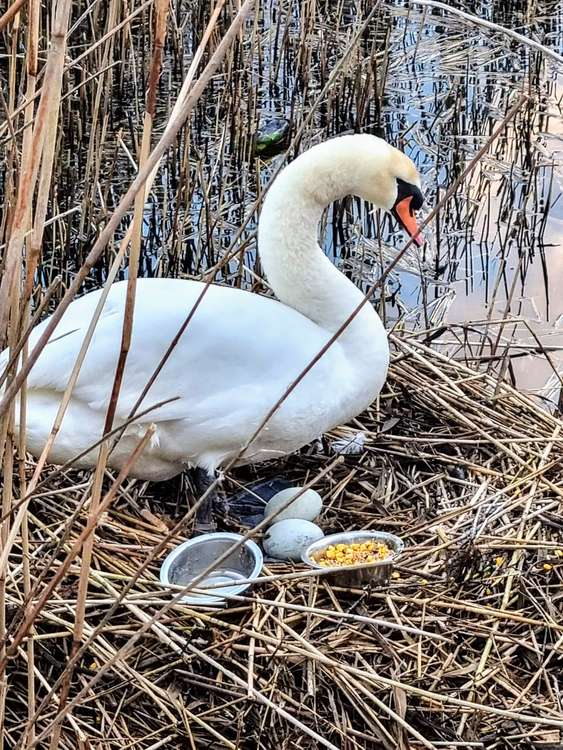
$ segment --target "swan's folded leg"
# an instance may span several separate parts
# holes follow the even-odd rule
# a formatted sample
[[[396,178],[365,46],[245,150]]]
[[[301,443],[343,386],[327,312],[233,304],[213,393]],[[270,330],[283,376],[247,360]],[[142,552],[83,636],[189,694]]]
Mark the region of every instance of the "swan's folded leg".
[[[210,532],[216,530],[216,523],[213,517],[213,511],[222,506],[216,487],[209,491],[208,490],[215,481],[216,477],[205,469],[200,467],[196,467],[190,471],[196,493],[195,501],[198,501],[208,491],[207,497],[201,504],[196,512],[195,523],[194,529],[199,532]]]

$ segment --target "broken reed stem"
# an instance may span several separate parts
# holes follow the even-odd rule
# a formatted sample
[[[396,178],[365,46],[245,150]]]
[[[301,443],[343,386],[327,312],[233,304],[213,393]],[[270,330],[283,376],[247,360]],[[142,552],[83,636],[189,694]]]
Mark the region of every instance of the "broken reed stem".
[[[32,139],[33,133],[32,128],[37,72],[40,14],[40,0],[30,0],[28,4],[26,66],[27,79],[26,94],[27,105],[24,111],[24,125],[26,129],[23,136],[22,158],[26,161],[31,160]],[[27,480],[25,468],[26,444],[27,389],[24,381],[20,394],[20,411],[18,429],[18,463],[20,496],[26,496]],[[23,342],[22,361],[26,360],[28,352],[26,333],[31,330],[30,316],[30,305],[33,283],[33,279],[28,270],[29,259],[26,252],[26,261],[25,274],[32,279],[28,289],[24,289],[23,308],[17,337],[19,342]],[[26,644],[27,668],[27,714],[28,720],[35,714],[35,649],[33,638],[29,638]],[[23,573],[23,589],[24,599],[28,598],[32,589],[30,564],[29,524],[27,514],[24,513],[21,536]],[[43,158],[42,169],[52,171],[54,159],[54,147],[56,140],[57,119],[50,124],[54,131],[52,147],[53,152]],[[46,211],[46,202],[50,186],[41,185],[39,195],[44,195],[45,209],[40,220],[37,213],[41,209],[36,209],[35,226],[40,228],[42,238]],[[30,213],[29,222],[29,230],[24,237],[26,246],[33,245],[32,217]],[[22,741],[33,740],[35,732],[32,725],[24,736]],[[42,303],[37,306],[36,315],[44,306],[51,296],[49,289]],[[58,282],[53,288],[58,288]]]
[[[435,750],[435,746],[428,741],[399,715],[364,687],[360,681],[355,681],[359,688],[372,698],[380,710],[384,712],[417,740],[430,750]],[[276,618],[281,628],[299,642],[308,645],[310,641],[304,638],[280,619]],[[351,680],[350,675],[335,667],[334,670],[336,673],[343,672],[346,680]]]
[[[111,234],[109,229],[113,222],[115,227],[129,205],[130,201],[137,193],[158,163],[162,154],[185,120],[205,86],[219,66],[230,44],[234,39],[238,30],[249,12],[252,5],[252,0],[245,1],[199,79],[194,86],[191,92],[187,93],[180,112],[170,124],[158,145],[146,162],[140,169],[135,181],[110,221],[105,231],[105,241],[100,237],[77,276],[69,292],[75,287],[73,294],[67,293],[57,309],[60,313],[59,318],[65,308],[63,304],[66,299],[68,307],[82,279],[88,272],[95,259],[103,249]],[[19,641],[25,634],[44,605],[46,598],[60,577],[57,574],[48,586],[37,605],[26,619],[15,637],[11,647],[12,651],[19,645]],[[90,517],[87,528],[93,529],[106,500],[97,509],[94,516]],[[103,443],[98,467],[105,464],[107,457],[107,443]],[[22,383],[31,365],[29,361],[24,363],[19,375]],[[12,544],[18,529],[19,524],[15,523],[12,528]],[[38,355],[42,347],[37,345],[31,355],[30,359]],[[17,390],[8,398],[9,384],[5,396],[7,407]],[[5,565],[7,559],[8,549],[4,548],[1,561]],[[70,681],[66,681],[62,697],[66,698]],[[22,517],[26,510],[27,505],[22,505],[17,515]],[[85,590],[83,586],[79,596],[79,602],[85,600]],[[56,312],[51,321],[54,329],[58,321]],[[96,472],[99,479],[97,486],[101,486],[102,470]],[[52,742],[58,742],[58,736],[56,730]],[[47,332],[43,346],[50,336]],[[140,451],[148,441],[143,440]],[[48,448],[43,453],[46,458]],[[217,13],[212,18],[217,19]],[[5,658],[1,661],[5,664]],[[78,617],[79,623],[82,618]]]
[[[38,324],[49,305],[53,296],[58,292],[62,280],[61,276],[57,276],[45,291],[45,294],[37,306],[33,315],[14,349],[10,349],[10,357],[4,372],[0,373],[0,387],[4,384],[9,374],[13,369],[18,359],[24,348],[33,329]]]
[[[157,402],[146,409],[134,418],[126,421],[118,427],[113,429],[111,433],[104,435],[97,441],[88,447],[81,453],[75,456],[63,465],[56,468],[50,473],[48,479],[52,479],[64,474],[86,455],[100,446],[103,441],[112,437],[120,431],[121,429],[146,416],[177,399],[177,397]],[[38,490],[45,486],[47,478],[37,483],[33,492],[28,489],[25,495],[15,504],[7,515],[0,518],[0,524],[8,518],[25,504],[32,498],[41,496]]]
[[[146,192],[144,188],[137,193],[131,232],[131,251],[129,256],[128,277],[121,346],[103,432],[106,435],[112,428],[132,333],[135,296],[141,245],[141,234]],[[141,149],[139,161],[139,169],[143,168],[149,154],[157,91],[165,39],[168,0],[156,0],[156,18],[154,47],[149,76],[148,90]],[[83,637],[86,600],[95,535],[95,531],[85,540],[84,544],[75,611],[75,623],[71,654],[71,660],[78,650]],[[89,521],[97,517],[102,488],[103,478],[107,463],[110,447],[106,439],[100,446],[95,472],[89,512]],[[59,702],[59,712],[66,704],[74,671],[69,664],[65,670]],[[62,722],[55,725],[50,745],[50,750],[56,750],[59,744]]]
[[[87,526],[92,531],[85,537],[81,551],[82,556],[75,610],[75,622],[71,650],[71,656],[77,652],[83,636],[85,608],[84,604],[87,594],[92,554],[96,528],[100,513],[100,507],[105,464],[107,457],[107,442],[102,444],[92,486]],[[66,704],[74,670],[70,665],[65,668],[58,705],[60,711]],[[61,724],[55,724],[50,744],[50,750],[55,750],[59,747]]]
[[[81,368],[112,283],[119,269],[123,253],[126,251],[133,229],[132,224],[120,246],[120,251],[113,264],[101,297],[98,303],[62,398],[53,427],[37,463],[28,490],[28,496],[31,497],[47,459],[49,453],[60,427]],[[197,69],[197,63],[203,54],[203,49],[196,56],[187,74],[183,89],[185,101],[178,111],[177,118],[187,116],[190,111],[183,113],[183,108],[193,107],[197,98],[201,95],[205,84],[200,85],[196,94],[187,92]],[[0,572],[4,569],[13,544],[17,537],[23,516],[27,507],[27,503],[21,505],[12,525],[8,539],[0,553]],[[217,49],[198,82],[209,80],[213,72],[220,62],[219,49]],[[156,174],[156,168],[160,162],[160,158],[156,161],[155,168],[147,174],[146,181],[143,185],[143,191],[146,196]],[[207,44],[214,24],[218,16],[217,10],[208,25],[200,46]],[[68,294],[76,284],[76,279],[50,320],[56,317],[61,304],[68,298],[68,305],[73,300]],[[41,339],[33,350],[38,356],[43,346],[39,346]],[[24,363],[16,377],[21,376],[29,363]],[[241,9],[237,17],[240,23],[245,19]],[[106,451],[110,448],[103,449],[103,441],[99,441],[100,449]],[[148,171],[141,166],[139,173]],[[5,399],[10,389],[8,384],[5,395]],[[220,55],[227,53],[225,46]],[[166,137],[166,131],[160,142]],[[93,248],[89,257],[95,252]],[[99,459],[96,465],[101,465]],[[254,0],[248,0],[249,4]]]
[[[8,684],[8,678],[6,674],[4,661],[6,654],[6,645],[7,629],[6,624],[7,602],[6,598],[7,588],[7,571],[0,571],[0,726],[3,726],[4,722]],[[13,446],[14,410],[12,406],[6,416],[6,426],[5,449],[3,460],[2,515],[4,516],[10,513],[12,504],[13,480]],[[4,546],[8,533],[8,522],[6,521],[0,529],[0,543]],[[0,738],[0,750],[4,745],[4,737],[2,732]],[[13,329],[9,332],[13,336]]]
[[[48,110],[46,114],[46,122],[37,193],[31,237],[27,243],[25,265],[25,283],[23,299],[25,303],[31,296],[34,278],[40,256],[54,164],[63,76],[62,71],[66,48],[66,33],[72,0],[66,0],[66,4],[60,10],[61,16],[57,13],[58,22],[54,25],[51,48],[57,55],[53,64],[54,70]],[[37,46],[35,44],[35,54],[32,53],[31,63],[34,72],[30,78],[32,88],[27,92],[26,124],[29,124],[28,113],[32,117],[33,109],[33,97],[35,89]],[[39,21],[38,9],[33,11],[36,18],[30,26],[36,29]],[[25,134],[32,134],[29,127]]]
[[[391,621],[387,621],[376,618],[358,615],[349,612],[325,609],[312,606],[264,599],[257,595],[247,596],[240,594],[220,594],[232,602],[238,601],[272,606],[294,612],[299,612],[324,616],[335,621],[348,621],[372,625],[378,628],[385,628],[428,638],[446,643],[452,643],[451,639],[446,636],[414,627]],[[220,588],[222,584],[216,583],[197,589],[198,592],[207,593],[215,588]],[[237,585],[245,583],[258,584],[266,578],[243,580],[237,581]],[[184,586],[173,586],[184,594]],[[268,580],[280,580],[273,577]],[[334,573],[335,568],[329,572]],[[366,565],[361,567],[366,570]]]
[[[10,542],[15,540],[19,525],[24,516],[29,502],[39,482],[40,476],[67,409],[85,357],[91,342],[96,327],[104,307],[112,285],[119,270],[131,238],[133,226],[130,225],[111,267],[103,290],[93,315],[64,393],[52,428],[45,446],[35,468],[28,490],[24,496],[24,500],[12,525]],[[86,596],[88,576],[83,571],[89,572],[94,534],[87,541],[83,552],[75,619],[75,635],[73,641],[73,651],[82,638],[83,610],[81,603]],[[95,473],[90,508],[89,519],[97,517],[103,470]],[[72,671],[68,670],[67,683],[62,687],[59,705],[64,705],[70,685]],[[9,543],[4,549],[0,558],[0,571],[12,547]],[[51,744],[54,749],[57,745],[58,735],[55,731]],[[100,459],[100,464],[105,467],[105,452]],[[100,447],[101,451],[107,443],[101,439]],[[146,189],[150,189],[149,182]]]
[[[0,553],[0,573],[4,570],[10,553],[18,533],[29,502],[37,485],[51,449],[58,433],[67,409],[85,357],[92,339],[97,324],[113,282],[118,272],[130,238],[129,230],[121,244],[120,249],[110,269],[106,283],[91,320],[72,371],[62,396],[54,422],[44,447],[38,459],[23,502],[19,506],[17,514],[12,523],[9,536]]]
[[[0,18],[0,32],[7,26],[21,9],[28,0],[15,0],[9,7],[6,11]]]
[[[339,662],[321,652],[312,644],[297,635],[300,646],[285,644],[291,653],[311,657],[329,667],[339,669],[362,680],[375,687],[382,685],[393,688],[400,688],[406,692],[443,705],[450,705],[489,713],[522,722],[563,728],[563,721],[556,718],[534,716],[491,706],[486,706],[427,690],[392,679]],[[173,647],[174,642],[179,643],[209,663],[204,652],[198,649],[179,635],[170,631],[134,605],[129,605],[129,609],[135,612],[142,624],[139,632],[132,636],[130,642],[135,640],[150,627],[156,635],[165,634],[169,646]],[[80,703],[86,695],[88,689],[98,682],[110,665],[106,664],[80,691],[68,705],[64,713]],[[246,690],[248,687],[247,682],[236,676],[222,665],[213,660],[219,673],[227,676]],[[251,635],[273,645],[275,649],[279,648],[279,641],[264,634],[242,628],[247,635]],[[38,735],[37,742],[41,741],[43,735]],[[54,721],[59,721],[61,717],[57,716]],[[44,732],[51,731],[49,726]]]
[[[141,243],[141,236],[145,202],[145,191],[140,189],[135,198],[131,248],[128,267],[128,277],[120,351],[103,431],[105,433],[111,431],[127,358],[131,342]],[[139,163],[139,171],[143,168],[148,159],[156,104],[156,97],[166,31],[166,22],[168,11],[168,0],[156,0],[155,40],[148,82],[148,89]]]
[[[338,750],[338,748],[277,704],[268,698],[259,690],[252,688],[253,697],[259,702],[267,706],[290,723],[297,727],[308,736],[312,738],[319,744],[332,750]],[[168,629],[157,623],[142,610],[134,605],[128,605],[129,609],[133,611],[142,624],[138,633],[144,633],[151,630],[177,652],[181,653],[182,649],[168,634]],[[218,662],[186,642],[186,647],[216,669],[218,674],[222,674],[228,677],[236,684],[246,689],[248,688],[247,682]],[[65,714],[82,700],[82,694],[87,692],[90,685],[83,689],[73,699],[61,714]],[[48,728],[43,733],[39,734],[34,744],[30,749],[40,742],[52,729],[53,725],[62,719],[59,713]],[[98,672],[91,683],[97,682],[108,668],[107,662]],[[140,635],[136,634],[130,641],[137,640]],[[124,646],[119,653],[123,652]]]
[[[338,667],[344,671],[370,683],[375,687],[381,684],[391,688],[397,687],[408,693],[437,702],[442,705],[453,705],[479,712],[493,714],[525,723],[538,724],[563,728],[563,720],[547,717],[532,716],[504,709],[478,704],[451,696],[447,696],[393,679],[386,678],[371,672],[365,672],[356,667],[339,663],[334,659],[325,655],[311,643],[304,640],[301,636],[297,635],[297,639],[302,647],[292,647],[293,652],[309,655],[328,666]]]
[[[67,72],[80,64],[83,60],[89,56],[108,39],[112,37],[129,24],[148,7],[153,4],[154,0],[145,0],[140,6],[130,13],[118,24],[93,44],[84,52],[65,65],[63,73]],[[26,101],[13,111],[12,119],[21,113],[21,112],[30,102]],[[43,94],[44,86],[35,91],[34,99]],[[96,78],[105,71],[103,70],[98,72],[91,78]],[[84,83],[83,81],[74,91],[82,87]],[[2,133],[3,126],[0,123],[0,133]],[[7,123],[5,128],[10,129]],[[70,94],[67,93],[64,98]]]
[[[13,504],[14,445],[17,441],[14,432],[15,403],[0,424],[0,459],[4,464],[4,477],[2,515],[6,520],[0,526],[0,538],[4,548],[9,534],[9,517]],[[26,92],[28,100],[34,95],[37,72],[39,12],[39,0],[30,0],[28,10],[27,46],[30,54],[26,59],[26,71],[27,75]],[[7,334],[13,366],[15,366],[18,354],[14,358],[14,352],[18,349],[20,310],[23,324],[28,320],[28,305],[20,303],[17,286],[14,279],[11,295],[9,282],[5,288],[9,298],[6,299],[6,323],[8,327]],[[6,591],[7,569],[0,568],[0,641],[2,645],[0,652],[0,658],[5,655],[6,621]],[[35,710],[34,673],[34,652],[33,643],[27,646],[28,663],[27,668],[28,714]],[[32,135],[30,129],[24,134],[20,168],[25,174],[30,172],[32,160]],[[25,488],[25,426],[20,426],[17,438],[19,474]],[[4,669],[0,673],[0,726],[4,727],[4,719],[7,682]],[[21,221],[26,232],[31,222],[31,201],[26,207],[22,207]],[[25,518],[22,540],[22,554],[29,555],[29,538],[27,518]],[[24,560],[24,596],[30,589],[29,560]],[[20,413],[25,419],[26,405],[25,384],[20,393]],[[24,112],[25,123],[29,124],[33,119],[33,105],[28,105]],[[13,370],[9,366],[4,374],[9,380],[12,376]],[[3,735],[0,744],[1,749],[4,740]],[[0,342],[3,335],[0,329]],[[11,316],[11,325],[7,322]]]
[[[33,197],[40,163],[44,174],[52,169],[52,164],[62,82],[62,74],[66,45],[66,33],[72,0],[59,0],[56,7],[51,46],[47,60],[44,86],[34,124],[32,152],[31,156],[22,167],[21,177],[18,186],[17,201],[9,241],[6,251],[4,272],[0,286],[0,350],[5,348],[10,306],[11,292],[17,281],[28,218],[31,214]],[[42,205],[38,200],[39,225],[45,220],[41,218]],[[42,182],[42,192],[50,186]],[[43,192],[39,195],[43,200]]]
[[[27,408],[27,391],[24,383],[20,395],[20,416],[19,420],[17,462],[18,462],[19,484],[20,496],[25,496],[27,491],[27,482],[25,461],[26,453],[26,433],[25,429]],[[22,561],[23,571],[23,593],[25,601],[29,601],[32,585],[30,566],[31,553],[29,539],[29,525],[27,513],[24,513],[21,530]],[[28,722],[35,713],[35,646],[33,637],[29,637],[26,644],[27,670],[27,712]],[[32,741],[34,737],[34,728],[31,724],[29,731],[24,732],[23,743],[27,740]],[[22,356],[24,362],[27,355],[27,344],[25,344]],[[23,320],[28,319],[29,304],[24,302],[27,313]]]
[[[515,549],[512,554],[510,564],[510,573],[507,577],[501,604],[501,609],[507,609],[515,580],[516,572],[521,570],[523,559],[523,550]],[[483,683],[485,668],[495,642],[495,638],[500,626],[500,620],[496,620],[493,624],[490,634],[486,642],[475,670],[474,683]],[[535,478],[528,489],[526,503],[519,526],[518,533],[519,538],[523,537],[527,518],[539,484],[539,479]],[[540,460],[538,470],[540,471],[546,464],[554,445],[553,441],[558,438],[562,425],[557,425],[553,433],[553,440],[545,447]],[[457,732],[461,737],[465,724],[469,717],[467,713],[462,716]],[[473,686],[469,694],[469,700],[475,700],[475,689]]]
[[[73,669],[75,665],[82,657],[93,640],[108,622],[133,586],[138,578],[148,566],[165,547],[168,541],[175,536],[185,524],[187,518],[194,514],[198,506],[197,502],[171,531],[159,540],[134,576],[127,582],[114,603],[92,633],[71,657],[66,666],[66,670]],[[179,601],[209,570],[205,570],[203,574],[199,576],[176,593],[171,600],[165,603],[154,616],[149,619],[146,624],[115,653],[114,660],[125,659],[128,652],[135,644],[139,638],[161,619],[171,607]],[[302,488],[300,495],[312,486],[324,476],[336,465],[342,462],[342,457],[337,456],[328,467],[323,468],[313,479]],[[269,517],[247,533],[243,540],[249,538],[256,533],[270,521]],[[225,557],[241,545],[237,542],[218,559],[214,561],[214,567],[220,564]],[[298,496],[294,496],[277,512],[280,512]],[[44,698],[43,703],[49,698],[50,694]],[[106,668],[111,664],[107,661]],[[58,686],[58,681],[52,690]],[[72,703],[68,707],[70,711]],[[204,499],[204,495],[199,502]],[[41,705],[37,711],[41,710]]]

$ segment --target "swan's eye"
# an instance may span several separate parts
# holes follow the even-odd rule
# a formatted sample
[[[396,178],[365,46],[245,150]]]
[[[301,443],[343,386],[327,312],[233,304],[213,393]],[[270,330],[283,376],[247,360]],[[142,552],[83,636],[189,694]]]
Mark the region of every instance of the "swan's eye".
[[[418,230],[417,222],[414,217],[414,212],[423,206],[423,197],[418,187],[407,182],[397,178],[398,195],[394,205],[391,211],[399,223],[417,245],[422,246],[424,241]]]
[[[415,210],[417,211],[423,206],[424,200],[422,193],[418,187],[400,178],[397,178],[397,186],[398,190],[395,205],[401,202],[404,198],[411,197],[409,208],[412,216]]]
[[[412,211],[417,211],[421,209],[423,205],[424,201],[423,195],[419,189],[415,186],[411,186],[412,188],[412,198],[410,206]]]

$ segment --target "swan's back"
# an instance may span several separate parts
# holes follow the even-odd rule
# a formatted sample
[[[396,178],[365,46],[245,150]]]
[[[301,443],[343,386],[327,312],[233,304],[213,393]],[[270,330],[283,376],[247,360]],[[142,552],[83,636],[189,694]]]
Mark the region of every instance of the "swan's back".
[[[330,337],[329,333],[293,309],[272,299],[231,288],[211,286],[147,395],[139,410],[169,399],[168,403],[150,413],[141,424],[131,427],[115,455],[116,466],[126,456],[150,420],[158,426],[150,455],[141,458],[135,474],[149,478],[163,478],[179,472],[187,463],[214,468],[241,448],[267,413]],[[353,414],[356,407],[349,397],[353,382],[353,369],[338,343],[333,345],[282,406],[251,450],[253,461],[278,456],[296,449],[341,420]],[[112,286],[74,388],[71,403],[50,460],[64,462],[100,438],[120,350],[126,281]],[[128,418],[147,382],[201,294],[203,284],[193,281],[142,278],[138,282],[132,338],[116,413],[118,422]],[[28,446],[36,454],[44,444],[101,293],[94,292],[76,300],[68,309],[28,377]],[[32,347],[44,329],[46,320],[33,331],[30,341]],[[93,458],[89,455],[80,465],[89,465]],[[3,353],[0,367],[5,365],[8,353]]]
[[[217,394],[220,390],[242,386],[262,387],[267,383],[284,382],[298,374],[329,337],[325,331],[297,312],[272,299],[227,287],[211,286],[161,372],[151,391],[153,401],[180,395],[186,401]],[[201,294],[204,285],[199,282],[169,279],[140,279],[138,283],[131,345],[127,361],[117,416],[125,418]],[[93,408],[102,409],[109,399],[119,352],[127,282],[119,282],[112,286],[83,364],[73,395]],[[94,292],[76,300],[68,309],[30,374],[28,388],[64,391],[101,292]],[[177,418],[183,408],[178,404],[160,411],[160,418],[167,414]],[[33,331],[30,341],[32,347],[41,334],[47,320]]]

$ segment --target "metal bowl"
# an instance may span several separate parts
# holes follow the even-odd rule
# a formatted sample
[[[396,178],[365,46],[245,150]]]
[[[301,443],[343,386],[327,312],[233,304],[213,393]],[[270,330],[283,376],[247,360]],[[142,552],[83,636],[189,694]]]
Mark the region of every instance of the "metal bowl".
[[[327,574],[335,584],[346,586],[360,586],[369,582],[386,583],[392,571],[394,562],[404,549],[404,543],[400,538],[390,533],[374,531],[355,531],[334,534],[326,536],[310,545],[302,555],[303,562],[313,568],[327,570],[327,568],[318,564],[313,557],[331,545],[357,543],[374,540],[385,543],[391,551],[391,555],[387,558],[369,566],[354,566],[338,567],[331,573]]]
[[[224,560],[215,567],[212,565],[236,542],[242,542],[243,536],[234,533],[218,532],[195,537],[181,544],[169,554],[162,565],[160,572],[160,581],[165,586],[171,584],[178,586],[186,586],[189,582],[194,580],[204,571],[211,568],[202,580],[198,581],[195,588],[200,589],[224,583],[225,585],[209,589],[209,594],[190,592],[178,600],[184,603],[217,606],[225,603],[225,597],[243,592],[251,585],[247,580],[259,577],[263,564],[263,556],[259,547],[252,540],[246,540]],[[243,579],[245,583],[235,585]]]

